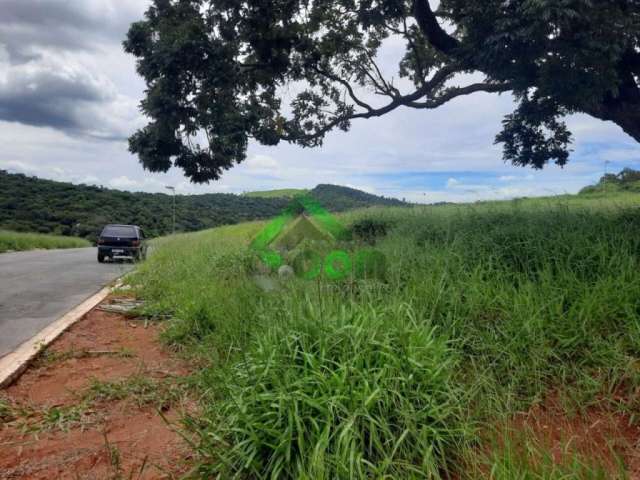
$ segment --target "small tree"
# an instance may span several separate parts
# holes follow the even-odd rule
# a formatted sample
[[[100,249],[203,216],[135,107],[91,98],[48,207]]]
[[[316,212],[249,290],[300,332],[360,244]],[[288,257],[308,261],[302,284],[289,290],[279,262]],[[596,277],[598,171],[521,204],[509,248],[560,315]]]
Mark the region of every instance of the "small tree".
[[[505,120],[496,141],[504,144],[504,160],[541,169],[550,159],[563,166],[567,161],[571,136],[562,119],[568,114],[581,111],[599,119],[613,121],[640,142],[640,5],[637,0],[442,0],[436,12],[426,0],[155,0],[142,21],[132,24],[124,48],[138,58],[138,72],[145,78],[148,87],[141,108],[151,121],[130,138],[130,148],[150,171],[166,171],[174,164],[196,183],[217,179],[223,171],[244,160],[249,138],[270,146],[285,141],[308,147],[320,146],[325,135],[333,129],[348,130],[353,120],[379,117],[401,107],[432,110],[453,99],[478,92],[513,92],[519,105]],[[380,46],[392,36],[405,44],[404,54],[397,60],[397,75],[407,80],[404,87],[384,76],[376,61]],[[481,81],[460,84],[460,74],[475,72],[483,77]],[[286,106],[282,91],[288,85],[298,92]],[[371,101],[365,92],[372,92],[379,101]]]

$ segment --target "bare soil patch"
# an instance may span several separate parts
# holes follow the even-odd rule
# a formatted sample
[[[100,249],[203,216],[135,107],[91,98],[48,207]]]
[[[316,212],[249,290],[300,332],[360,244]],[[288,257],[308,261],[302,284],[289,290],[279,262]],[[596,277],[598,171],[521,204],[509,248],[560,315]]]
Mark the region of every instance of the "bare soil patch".
[[[634,418],[622,408],[613,408],[612,403],[603,402],[571,414],[564,408],[556,395],[550,395],[545,401],[520,414],[516,415],[506,422],[495,426],[481,436],[485,439],[478,448],[479,458],[492,459],[495,452],[499,457],[505,448],[505,441],[516,455],[535,469],[548,461],[547,455],[555,465],[571,465],[577,458],[581,464],[607,472],[607,478],[618,479],[640,480],[640,427]],[[627,397],[618,397],[614,396],[608,400],[618,401],[627,406],[634,405],[634,400]],[[489,477],[489,465],[476,466],[475,472],[481,472],[481,476]]]
[[[556,463],[568,462],[573,454],[603,467],[613,474],[619,470],[619,462],[623,462],[631,479],[640,479],[640,428],[628,414],[602,407],[591,407],[578,414],[570,416],[563,412],[560,406],[552,400],[533,408],[525,415],[515,420],[514,425],[518,430],[529,432],[538,444],[547,448]]]
[[[132,320],[121,315],[94,309],[55,341],[15,383],[0,392],[0,479],[72,479],[138,478],[145,479],[175,478],[187,469],[189,451],[182,437],[175,431],[182,413],[194,408],[179,380],[190,371],[186,364],[162,347],[158,339],[162,326],[157,323]]]

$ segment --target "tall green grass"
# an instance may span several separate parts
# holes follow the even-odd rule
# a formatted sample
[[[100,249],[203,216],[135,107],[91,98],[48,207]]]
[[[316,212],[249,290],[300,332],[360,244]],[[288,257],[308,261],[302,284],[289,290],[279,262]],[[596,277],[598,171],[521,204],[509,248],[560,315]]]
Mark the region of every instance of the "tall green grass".
[[[8,251],[20,251],[38,249],[78,248],[91,246],[90,242],[84,239],[72,237],[60,236],[41,234],[16,232],[4,230],[0,230],[0,253]]]
[[[167,240],[131,280],[139,286],[139,294],[148,299],[151,313],[171,314],[164,339],[200,365],[196,380],[202,392],[202,414],[189,421],[197,435],[201,477],[342,479],[361,478],[444,478],[462,473],[465,455],[479,440],[478,431],[542,400],[552,390],[561,395],[568,409],[579,410],[599,402],[616,403],[608,392],[630,390],[640,385],[637,363],[640,352],[640,197],[629,195],[594,199],[571,197],[408,209],[372,209],[344,215],[346,224],[368,217],[387,223],[389,232],[375,246],[387,256],[386,279],[336,283],[290,279],[273,292],[263,292],[253,280],[254,260],[246,245],[262,224],[244,224]],[[540,477],[524,462],[517,478],[580,478],[579,463]],[[569,468],[575,476],[555,476]],[[496,472],[503,468],[495,457]]]

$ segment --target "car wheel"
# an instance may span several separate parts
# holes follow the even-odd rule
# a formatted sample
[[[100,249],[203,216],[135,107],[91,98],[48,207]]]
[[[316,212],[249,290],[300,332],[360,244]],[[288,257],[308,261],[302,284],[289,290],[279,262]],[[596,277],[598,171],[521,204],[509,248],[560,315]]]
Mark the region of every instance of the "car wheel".
[[[99,263],[104,263],[105,261],[105,256],[102,254],[98,253],[97,259]]]

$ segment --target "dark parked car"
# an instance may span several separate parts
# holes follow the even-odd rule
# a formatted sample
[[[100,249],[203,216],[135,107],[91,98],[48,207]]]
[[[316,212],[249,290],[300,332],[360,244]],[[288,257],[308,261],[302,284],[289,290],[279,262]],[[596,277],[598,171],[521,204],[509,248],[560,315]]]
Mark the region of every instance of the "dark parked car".
[[[141,260],[146,258],[147,248],[147,244],[142,230],[139,226],[133,225],[108,225],[104,227],[97,241],[98,251],[98,262],[103,263],[108,256],[112,260],[118,257],[129,257],[135,260]]]

